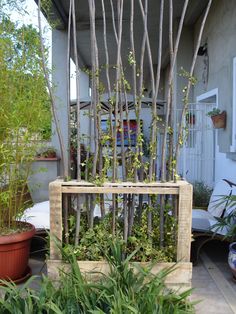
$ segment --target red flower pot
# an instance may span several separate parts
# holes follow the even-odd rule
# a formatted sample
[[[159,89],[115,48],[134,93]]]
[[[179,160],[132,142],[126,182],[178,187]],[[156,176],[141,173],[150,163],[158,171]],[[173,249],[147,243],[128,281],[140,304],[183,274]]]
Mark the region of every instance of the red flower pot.
[[[221,128],[225,128],[226,126],[226,111],[223,111],[222,113],[215,115],[211,116],[212,121],[214,126],[214,128],[218,129]]]
[[[35,233],[35,227],[29,223],[23,222],[18,223],[29,227],[29,229],[20,233],[17,233],[8,235],[0,236],[0,279],[8,280],[12,280],[12,281],[20,279],[24,276],[27,269],[29,256],[30,246],[31,240]]]

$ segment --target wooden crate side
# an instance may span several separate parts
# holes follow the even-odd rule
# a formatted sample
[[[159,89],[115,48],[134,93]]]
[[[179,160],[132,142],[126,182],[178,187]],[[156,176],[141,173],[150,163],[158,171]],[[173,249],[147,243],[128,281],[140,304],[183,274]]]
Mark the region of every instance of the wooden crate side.
[[[167,268],[174,267],[172,272],[167,275],[165,282],[168,287],[191,287],[192,273],[192,263],[181,262],[176,264],[174,263],[157,263],[152,269],[152,273],[155,275]],[[96,280],[100,277],[102,273],[108,275],[110,269],[108,264],[104,261],[78,261],[78,264],[82,273],[87,276],[87,278],[91,279]],[[48,260],[47,262],[48,272],[48,276],[53,280],[58,280],[60,271],[66,272],[70,271],[69,265],[64,262],[60,260]],[[148,263],[141,263],[135,262],[130,265],[134,264],[145,267],[148,266]]]
[[[62,240],[62,196],[61,185],[61,181],[57,180],[52,182],[49,185],[49,189],[50,211],[50,235],[51,233],[50,240],[50,258],[53,259],[60,259],[60,256],[61,258],[60,252],[55,243],[55,238]]]
[[[63,186],[62,189],[62,193],[77,194],[84,193],[107,194],[105,193],[122,194],[172,194],[174,195],[179,194],[179,188],[177,187],[144,187],[146,186],[138,187],[117,187],[113,186],[109,187],[110,186],[100,187],[96,187],[76,186]]]
[[[178,226],[177,249],[177,261],[184,262],[189,262],[190,260],[191,235],[192,212],[192,185],[188,184],[187,185],[181,186],[180,185],[179,195],[178,218]]]
[[[159,183],[155,186],[148,187],[144,185],[139,187],[120,187],[117,191],[117,186],[95,187],[90,185],[86,186],[86,181],[81,185],[71,186],[66,184],[60,180],[56,180],[50,184],[50,212],[51,234],[59,239],[62,239],[62,193],[78,193],[76,194],[84,193],[102,193],[107,193],[107,189],[112,193],[116,193],[120,188],[124,194],[132,193],[149,194],[179,194],[178,232],[177,241],[177,260],[181,262],[189,262],[190,258],[191,232],[191,221],[192,199],[192,186],[185,182],[181,181],[174,184],[168,183],[166,188],[164,183]],[[50,260],[60,260],[60,253],[54,242],[53,238],[50,239]]]
[[[168,182],[164,182],[164,183],[159,181],[153,182],[114,182],[116,183],[110,182],[106,182],[101,186],[103,187],[158,187],[167,188],[165,187],[177,188],[180,186],[189,184],[185,181],[181,180],[182,181],[172,182],[174,181]],[[66,181],[62,181],[61,179],[57,179],[57,181],[61,182],[63,187],[64,186],[78,186],[87,187],[85,186],[92,187],[96,187],[93,183],[85,181],[78,181],[74,180]]]

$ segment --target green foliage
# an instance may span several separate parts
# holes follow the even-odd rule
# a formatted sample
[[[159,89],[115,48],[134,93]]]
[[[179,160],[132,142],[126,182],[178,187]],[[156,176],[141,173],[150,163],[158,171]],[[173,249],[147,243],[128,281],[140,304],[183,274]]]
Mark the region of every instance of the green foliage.
[[[160,243],[160,225],[159,208],[150,208],[146,206],[142,213],[141,221],[139,223],[137,215],[134,219],[134,225],[132,230],[132,234],[128,237],[127,243],[124,242],[123,237],[123,228],[124,228],[122,214],[116,219],[115,228],[116,232],[115,239],[123,245],[123,253],[128,254],[135,250],[139,250],[135,256],[133,260],[146,262],[147,261],[172,262],[176,260],[176,236],[177,224],[174,217],[168,214],[169,211],[168,206],[165,211],[165,236],[164,240],[165,244],[165,248],[160,248],[159,241]],[[112,231],[112,213],[106,215],[103,219],[96,218],[94,227],[92,229],[87,227],[87,216],[82,214],[80,229],[80,238],[79,245],[74,246],[75,222],[75,217],[71,216],[70,221],[70,244],[64,246],[64,251],[73,251],[73,252],[79,260],[90,260],[94,261],[104,259],[104,255],[109,254],[109,240],[113,240]],[[153,227],[151,237],[148,233],[148,223],[147,219],[148,211],[152,211],[152,221]]]
[[[220,232],[223,230],[226,231],[225,236],[223,236],[227,239],[231,240],[231,241],[236,239],[236,209],[236,195],[229,195],[221,197],[216,203],[215,206],[220,206],[218,205],[226,204],[226,209],[224,217],[215,217],[215,218],[218,222],[212,226],[212,231],[213,229],[215,233]]]
[[[50,134],[51,117],[47,92],[41,67],[40,45],[38,32],[31,26],[24,26],[19,27],[3,14],[0,18],[0,98],[1,102],[0,111],[0,206],[0,233],[6,233],[7,227],[10,231],[14,227],[16,219],[20,216],[27,205],[25,197],[27,190],[27,181],[30,174],[32,162],[40,145],[40,140],[47,138]]]
[[[207,116],[211,117],[212,116],[219,115],[221,112],[222,111],[218,108],[213,108],[211,112],[210,110],[207,114]]]
[[[4,131],[9,128],[23,128],[27,126],[28,131],[40,134],[44,139],[48,139],[50,135],[51,115],[48,94],[46,90],[41,61],[39,36],[36,30],[31,26],[24,25],[19,28],[5,16],[0,22],[0,70],[1,74],[0,79],[0,92],[1,98],[0,119],[0,139],[4,138]]]
[[[46,148],[42,148],[39,152],[38,150],[37,156],[40,157],[48,158],[52,158],[56,157],[57,153],[57,150],[53,147],[48,147]]]
[[[151,270],[153,265],[149,267],[143,268],[136,265],[130,268],[130,261],[137,252],[135,251],[123,260],[122,248],[122,244],[110,242],[110,254],[105,256],[110,267],[110,273],[107,275],[100,274],[97,279],[90,283],[87,278],[83,276],[79,268],[76,258],[74,254],[67,254],[62,250],[64,257],[70,264],[71,272],[61,272],[59,282],[54,283],[49,279],[44,276],[38,291],[34,291],[29,288],[32,278],[23,287],[18,288],[12,283],[6,283],[6,286],[2,288],[5,293],[5,297],[0,300],[0,312],[5,314],[20,313],[42,314],[47,313],[51,314],[55,313],[60,314],[76,313],[111,314],[129,314],[133,313],[138,314],[144,313],[151,314],[155,313],[164,314],[168,314],[177,313],[181,314],[194,313],[194,308],[192,303],[187,300],[192,290],[188,290],[181,293],[170,290],[165,285],[164,281],[166,277],[174,268],[165,269],[156,275],[152,275]]]
[[[210,198],[212,193],[212,189],[203,182],[199,182],[197,181],[193,183],[193,206],[198,207],[203,207],[207,208],[209,203]]]

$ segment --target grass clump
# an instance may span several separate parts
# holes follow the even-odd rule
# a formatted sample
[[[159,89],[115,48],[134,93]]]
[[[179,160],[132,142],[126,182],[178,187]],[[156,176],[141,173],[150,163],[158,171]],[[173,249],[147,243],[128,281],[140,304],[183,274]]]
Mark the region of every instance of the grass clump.
[[[18,288],[12,283],[6,283],[6,286],[1,288],[6,292],[4,298],[0,299],[0,312],[5,314],[20,313],[42,314],[47,313],[60,313],[66,314],[70,313],[117,314],[145,313],[149,314],[158,313],[168,314],[179,313],[194,313],[194,305],[187,300],[192,291],[190,290],[180,293],[174,292],[166,287],[164,281],[166,277],[173,269],[167,269],[154,276],[151,272],[151,266],[148,268],[143,268],[136,266],[130,267],[130,261],[137,251],[132,252],[127,258],[123,259],[122,246],[118,243],[112,243],[110,247],[110,255],[105,256],[110,267],[110,273],[107,275],[101,274],[100,279],[94,282],[90,282],[87,278],[83,276],[79,268],[75,255],[63,252],[64,257],[70,264],[71,268],[71,272],[61,272],[59,281],[55,284],[48,277],[43,277],[41,285],[37,292],[29,288],[32,278],[22,287]]]

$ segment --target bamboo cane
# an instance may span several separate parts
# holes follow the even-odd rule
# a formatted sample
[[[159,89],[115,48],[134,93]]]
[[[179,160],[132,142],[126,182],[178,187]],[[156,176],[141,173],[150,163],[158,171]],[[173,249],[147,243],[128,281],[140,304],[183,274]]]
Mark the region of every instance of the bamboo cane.
[[[98,72],[97,63],[97,56],[96,41],[95,20],[95,7],[94,0],[89,0],[90,25],[91,29],[90,28],[91,44],[91,50],[92,72],[92,100],[91,102],[93,106],[94,128],[94,143],[95,147],[93,163],[92,175],[94,179],[96,176],[97,169],[97,165],[99,154],[99,145],[98,124],[98,115],[97,106],[98,100],[97,95],[98,97],[97,91],[99,87],[97,86],[98,80],[98,75],[97,70]]]
[[[135,166],[134,173],[134,181],[137,182],[139,178],[138,177],[138,168],[140,168],[142,164],[142,139],[140,120],[141,108],[143,89],[143,76],[144,58],[146,45],[147,37],[147,22],[148,6],[148,2],[149,1],[145,0],[144,19],[143,24],[144,22],[144,31],[143,35],[141,48],[140,63],[139,87],[139,93],[138,102],[136,110],[137,127],[136,138],[137,141],[136,146],[136,158],[139,159],[140,165],[139,167]],[[142,4],[141,0],[138,2]]]
[[[71,168],[70,147],[71,129],[71,125],[70,121],[71,119],[70,115],[71,111],[70,100],[71,96],[70,89],[70,63],[71,43],[71,28],[73,4],[73,0],[70,0],[69,10],[68,23],[67,42],[67,89],[67,120],[68,136],[67,140],[68,144],[67,146],[68,160],[68,164],[65,166],[67,167],[68,177],[70,177]]]
[[[75,7],[75,0],[72,0],[72,11],[73,31],[73,36],[74,50],[74,54],[76,70],[76,99],[77,119],[77,180],[81,182],[81,154],[80,129],[80,88],[79,77],[80,71],[79,73],[78,58],[77,40],[76,33],[76,26]]]
[[[162,147],[161,166],[161,179],[163,182],[166,181],[166,154],[167,138],[169,122],[170,106],[171,96],[171,92],[173,77],[175,63],[176,61],[179,44],[180,38],[182,31],[185,16],[189,1],[190,0],[185,0],[183,7],[183,9],[181,14],[181,18],[179,24],[177,35],[175,42],[172,58],[170,61],[170,67],[168,79],[167,101],[166,108],[166,118],[164,131]]]
[[[153,179],[153,172],[154,164],[156,160],[157,143],[157,108],[156,104],[158,95],[160,79],[161,68],[162,58],[162,50],[163,24],[164,4],[164,0],[161,0],[160,6],[159,25],[159,36],[158,57],[158,61],[156,77],[156,82],[155,93],[152,106],[152,115],[151,136],[150,154],[149,167],[149,180],[152,181]]]
[[[184,99],[184,104],[181,116],[181,118],[178,130],[178,139],[176,144],[175,157],[176,164],[175,169],[175,173],[177,173],[178,161],[181,142],[183,131],[183,127],[186,114],[188,107],[188,102],[189,94],[192,83],[191,81],[193,74],[198,52],[200,45],[203,32],[207,17],[212,4],[212,0],[209,0],[208,4],[205,11],[201,24],[197,40],[197,43],[194,52],[191,68],[190,70],[188,83]],[[176,180],[176,175],[174,179]]]
[[[103,22],[103,33],[104,45],[106,60],[106,76],[108,91],[108,95],[109,101],[111,101],[111,87],[109,71],[109,55],[107,42],[107,38],[106,21],[106,15],[104,3],[104,0],[102,0],[102,4]],[[112,116],[112,105],[110,102],[109,107],[109,111],[110,127],[110,137],[112,141],[113,139],[113,135]]]

